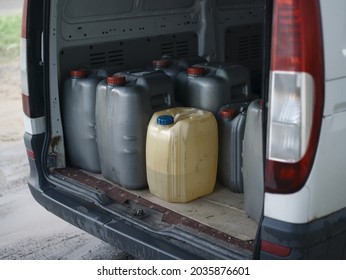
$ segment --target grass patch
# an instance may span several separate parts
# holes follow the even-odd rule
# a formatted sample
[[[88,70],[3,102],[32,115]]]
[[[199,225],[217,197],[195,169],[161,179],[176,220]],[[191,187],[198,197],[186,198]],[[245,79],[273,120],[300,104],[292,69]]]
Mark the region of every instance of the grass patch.
[[[17,15],[9,15],[7,16],[0,16],[0,63],[8,62],[19,58],[20,41],[21,31],[21,16]]]

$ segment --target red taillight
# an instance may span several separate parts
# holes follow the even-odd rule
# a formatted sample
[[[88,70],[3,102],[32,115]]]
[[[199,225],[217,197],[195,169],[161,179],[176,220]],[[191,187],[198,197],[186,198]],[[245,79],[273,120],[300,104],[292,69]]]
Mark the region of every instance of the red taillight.
[[[315,68],[321,68],[323,65],[323,55],[321,31],[321,22],[320,17],[319,0],[313,0],[307,1],[301,0],[274,0],[274,14],[272,42],[271,70],[288,71],[294,71],[305,72],[313,74]]]
[[[31,150],[27,148],[26,150],[27,154],[27,156],[31,159],[35,160],[35,153]]]
[[[277,256],[282,257],[288,257],[291,253],[291,248],[283,246],[269,242],[262,240],[261,243],[261,251]]]
[[[324,95],[324,67],[320,9],[318,0],[274,0],[274,7],[271,59],[271,70],[269,94],[268,127],[266,173],[265,183],[267,192],[282,193],[291,193],[300,189],[306,181],[312,166],[317,147],[323,111]]]
[[[23,38],[27,38],[27,29],[26,31],[27,24],[27,14],[28,4],[28,0],[24,0],[23,5],[22,21],[21,32],[21,37]]]
[[[22,94],[22,104],[23,112],[29,117],[31,117],[32,114],[31,113],[29,100],[29,96],[25,94]]]

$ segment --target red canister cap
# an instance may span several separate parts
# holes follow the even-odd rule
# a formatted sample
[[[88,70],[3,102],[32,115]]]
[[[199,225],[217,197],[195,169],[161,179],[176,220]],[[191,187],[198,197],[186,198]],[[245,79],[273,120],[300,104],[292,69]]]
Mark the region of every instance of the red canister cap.
[[[187,73],[189,76],[193,76],[197,77],[200,76],[204,76],[206,72],[205,68],[203,67],[197,66],[193,66],[195,67],[191,67],[187,68]]]
[[[160,59],[156,60],[153,60],[152,63],[154,67],[159,68],[165,68],[169,67],[170,63],[171,62],[167,59]]]
[[[109,76],[107,77],[107,81],[108,85],[119,86],[124,86],[126,83],[126,78],[124,76],[120,75],[115,75],[117,76]]]
[[[220,115],[222,118],[231,119],[237,116],[238,112],[238,111],[232,108],[225,108],[221,110]]]
[[[82,69],[77,69],[79,70],[72,70],[71,69],[70,74],[72,78],[84,78],[88,75],[87,74],[86,70]]]

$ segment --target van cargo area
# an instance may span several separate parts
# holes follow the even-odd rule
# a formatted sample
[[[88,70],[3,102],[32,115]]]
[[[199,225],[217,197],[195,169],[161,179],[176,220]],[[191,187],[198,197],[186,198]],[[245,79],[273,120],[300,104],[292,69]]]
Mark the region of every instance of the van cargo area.
[[[44,62],[49,78],[47,104],[50,113],[48,129],[50,137],[46,141],[46,152],[43,156],[48,166],[47,177],[63,195],[72,200],[83,200],[85,204],[80,204],[74,211],[96,216],[99,223],[96,227],[80,224],[66,214],[64,219],[140,258],[252,258],[263,199],[263,166],[259,163],[260,170],[243,170],[243,141],[247,108],[253,101],[267,98],[264,92],[267,70],[265,49],[267,12],[265,0],[184,0],[166,1],[144,0],[52,0],[46,8],[50,10],[49,35],[45,37],[49,43]],[[218,149],[222,156],[219,165],[228,165],[229,171],[214,170],[211,180],[213,190],[207,194],[185,202],[170,202],[151,193],[146,181],[145,156],[146,132],[153,113],[175,107],[192,107],[211,112],[216,121],[220,122],[219,109],[224,108],[222,116],[231,120],[237,114],[243,114],[244,119],[228,127],[226,123],[221,128],[230,132],[220,131],[224,147],[230,133],[237,133],[228,151]],[[247,131],[249,145],[262,148],[262,129],[254,129],[253,135]],[[251,193],[246,194],[250,204],[261,205],[249,217],[244,202],[245,190],[252,191],[259,197],[252,197]],[[97,228],[102,225],[118,232],[117,237],[100,233]],[[243,183],[255,180],[243,176],[252,176],[259,173],[257,186],[243,187]],[[178,157],[168,156],[168,163],[182,168]],[[144,243],[153,244],[154,237],[156,247],[146,251],[137,249]],[[183,179],[173,179],[178,197]],[[220,171],[223,176],[237,176],[224,183],[219,181]],[[255,156],[254,162],[261,163],[262,149]],[[231,105],[239,102],[243,104],[236,112]],[[230,162],[224,156],[238,156]],[[247,153],[247,159],[251,161],[251,154]],[[95,152],[94,147],[98,147],[99,153]],[[47,210],[55,210],[46,205]],[[224,186],[229,183],[237,186]]]

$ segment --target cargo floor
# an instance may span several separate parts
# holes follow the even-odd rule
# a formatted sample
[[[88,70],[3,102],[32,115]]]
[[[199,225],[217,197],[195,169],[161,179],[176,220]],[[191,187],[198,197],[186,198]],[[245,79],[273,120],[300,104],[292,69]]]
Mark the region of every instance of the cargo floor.
[[[223,235],[222,239],[232,239],[242,247],[249,249],[252,247],[252,242],[255,238],[258,225],[255,221],[248,217],[244,209],[244,205],[243,194],[234,193],[222,186],[217,185],[213,193],[206,196],[187,203],[169,203],[151,194],[148,189],[135,191],[124,189],[107,180],[101,175],[79,170],[72,168],[57,170],[58,174],[69,180],[76,180],[91,187],[99,189],[106,192],[107,196],[121,203],[125,203],[126,200],[130,199],[139,204],[146,205],[151,208],[156,208],[166,213],[168,209],[181,219],[187,219],[199,225],[205,225],[210,231],[214,231],[213,235],[219,234]]]

